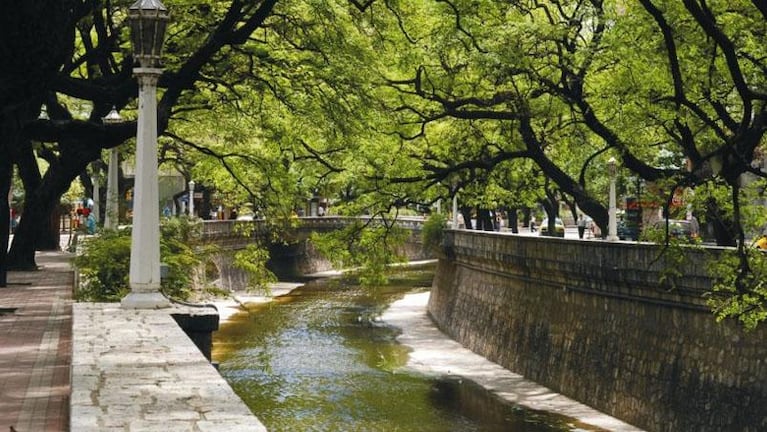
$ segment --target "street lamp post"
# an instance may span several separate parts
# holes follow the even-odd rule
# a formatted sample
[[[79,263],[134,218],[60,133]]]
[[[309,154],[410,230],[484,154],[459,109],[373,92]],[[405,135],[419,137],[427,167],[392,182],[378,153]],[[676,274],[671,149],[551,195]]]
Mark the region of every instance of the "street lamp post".
[[[189,217],[192,218],[194,217],[194,196],[195,182],[191,179],[188,184],[189,191],[189,195],[188,199],[189,203]]]
[[[106,205],[104,223],[104,228],[112,230],[117,228],[118,220],[118,170],[119,156],[117,147],[110,148],[107,179]],[[114,106],[111,111],[102,119],[103,123],[109,125],[119,124],[123,120]]]
[[[458,229],[458,196],[457,192],[453,195],[452,204],[452,229]]]
[[[93,205],[92,212],[94,216],[96,223],[98,223],[100,216],[100,185],[101,177],[98,172],[94,172],[91,178],[92,183],[93,187]]]
[[[618,241],[617,230],[617,219],[616,196],[616,159],[612,156],[608,161],[608,168],[610,179],[609,202],[609,220],[607,241]]]
[[[129,9],[129,19],[134,56],[141,66],[133,69],[134,74],[137,78],[139,89],[139,106],[136,149],[136,164],[129,281],[131,293],[122,300],[122,307],[128,309],[153,309],[167,307],[171,304],[168,299],[160,293],[161,276],[160,271],[158,166],[157,157],[157,111],[156,88],[158,80],[162,72],[160,61],[165,30],[169,17],[168,11],[159,0],[137,0]]]

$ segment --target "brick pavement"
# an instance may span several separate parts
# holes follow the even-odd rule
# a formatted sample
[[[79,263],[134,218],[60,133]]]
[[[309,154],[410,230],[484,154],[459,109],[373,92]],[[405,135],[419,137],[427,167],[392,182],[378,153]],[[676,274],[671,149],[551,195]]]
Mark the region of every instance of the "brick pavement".
[[[68,430],[70,384],[72,302],[73,274],[69,262],[72,255],[60,252],[39,252],[37,256],[39,271],[25,272],[8,272],[8,286],[0,289],[0,432],[7,432],[12,425],[19,432],[55,432]]]

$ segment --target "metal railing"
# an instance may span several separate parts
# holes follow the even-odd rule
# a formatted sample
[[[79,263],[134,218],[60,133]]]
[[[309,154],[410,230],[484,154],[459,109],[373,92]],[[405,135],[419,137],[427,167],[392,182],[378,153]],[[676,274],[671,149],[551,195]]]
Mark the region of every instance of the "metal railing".
[[[213,238],[228,237],[255,228],[256,232],[264,233],[273,230],[273,223],[264,219],[256,219],[251,221],[245,220],[207,220],[202,222],[202,234],[204,238]],[[320,217],[303,217],[295,218],[296,224],[288,229],[299,230],[318,230],[339,229],[361,221],[365,222],[369,221],[373,224],[381,224],[380,220],[371,219],[370,217],[324,216]],[[392,222],[399,227],[415,231],[420,231],[424,223],[424,217],[399,217]]]

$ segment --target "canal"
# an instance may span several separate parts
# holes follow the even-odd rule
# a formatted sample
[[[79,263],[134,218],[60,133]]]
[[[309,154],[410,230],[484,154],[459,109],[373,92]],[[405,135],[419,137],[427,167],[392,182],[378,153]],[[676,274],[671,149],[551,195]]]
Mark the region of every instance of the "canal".
[[[506,403],[472,382],[454,377],[439,379],[404,371],[408,350],[394,340],[399,330],[382,324],[379,317],[389,304],[409,292],[429,291],[434,269],[403,270],[387,287],[363,288],[350,281],[338,279],[314,280],[270,303],[254,305],[223,323],[215,336],[213,355],[222,375],[270,431],[489,431],[531,432],[587,430],[568,417],[526,409]]]

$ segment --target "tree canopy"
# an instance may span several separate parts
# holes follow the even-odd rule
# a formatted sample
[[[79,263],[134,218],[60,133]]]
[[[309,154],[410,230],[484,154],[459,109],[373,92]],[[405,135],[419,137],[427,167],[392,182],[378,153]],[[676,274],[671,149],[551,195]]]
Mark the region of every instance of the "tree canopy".
[[[260,211],[287,217],[293,205],[316,191],[337,198],[341,212],[378,215],[411,204],[429,204],[461,194],[465,203],[490,208],[526,207],[541,201],[551,208],[561,198],[591,216],[606,232],[607,222],[607,160],[619,159],[621,184],[645,184],[645,198],[666,210],[680,188],[695,191],[686,202],[713,231],[718,244],[738,246],[737,274],[720,285],[735,302],[714,305],[727,316],[762,312],[766,294],[755,275],[762,259],[747,252],[747,241],[766,219],[759,205],[764,187],[762,142],[767,118],[766,52],[767,6],[760,0],[607,1],[601,0],[441,0],[417,2],[390,0],[309,0],[211,1],[165,0],[172,16],[159,88],[160,161],[191,179],[202,179],[236,202],[247,202]],[[102,150],[129,143],[135,133],[137,90],[125,16],[130,1],[88,2],[69,0],[21,3],[0,18],[5,62],[0,79],[0,151],[9,156],[0,161],[0,190],[7,191],[15,165],[26,189],[24,215],[8,257],[0,252],[0,267],[33,268],[35,248],[46,247],[41,227],[69,185],[101,157]],[[115,105],[129,121],[119,125],[104,125],[100,120]],[[8,240],[6,202],[0,211],[0,239]],[[35,164],[36,156],[49,162],[44,172]],[[48,118],[38,116],[43,105]]]

